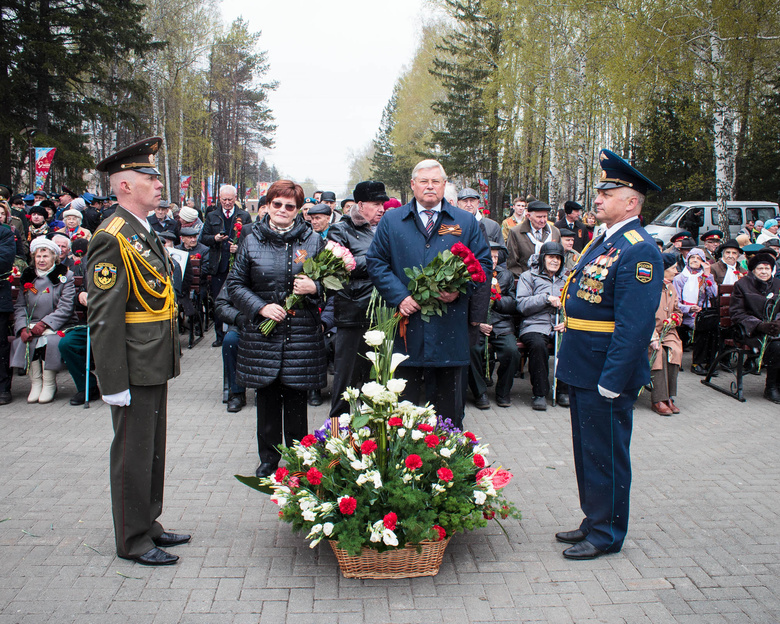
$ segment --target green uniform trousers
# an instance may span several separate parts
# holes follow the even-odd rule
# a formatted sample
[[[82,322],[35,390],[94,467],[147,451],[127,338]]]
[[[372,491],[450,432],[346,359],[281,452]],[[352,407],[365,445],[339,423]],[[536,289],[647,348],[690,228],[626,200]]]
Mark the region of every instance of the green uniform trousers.
[[[110,471],[112,506],[117,552],[120,556],[131,557],[140,556],[155,547],[153,540],[165,530],[156,519],[162,514],[165,461],[167,410],[167,383],[153,386],[130,386],[131,404],[123,407],[111,406],[114,434],[110,452]]]

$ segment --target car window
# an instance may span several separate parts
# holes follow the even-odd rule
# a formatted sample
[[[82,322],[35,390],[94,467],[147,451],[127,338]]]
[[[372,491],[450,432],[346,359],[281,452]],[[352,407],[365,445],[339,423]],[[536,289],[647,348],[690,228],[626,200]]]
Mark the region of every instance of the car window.
[[[730,225],[742,225],[742,210],[739,208],[728,208],[728,219]]]
[[[672,204],[659,214],[652,222],[653,225],[672,227],[677,227],[677,222],[680,216],[688,209],[684,206]]]
[[[756,218],[764,221],[775,218],[775,212],[774,208],[768,207],[763,207],[755,209],[758,216]]]

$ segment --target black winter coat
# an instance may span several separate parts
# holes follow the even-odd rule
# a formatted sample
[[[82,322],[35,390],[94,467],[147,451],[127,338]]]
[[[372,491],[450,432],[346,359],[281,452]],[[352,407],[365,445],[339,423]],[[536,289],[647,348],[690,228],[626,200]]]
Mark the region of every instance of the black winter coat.
[[[766,320],[765,314],[771,312],[771,307],[777,300],[780,289],[780,279],[774,277],[765,283],[749,272],[746,276],[735,282],[729,305],[729,311],[732,322],[740,325],[744,328],[747,338],[743,341],[752,347],[760,349],[760,341],[766,335],[759,330],[757,325]],[[774,319],[778,318],[780,311],[780,305],[776,307]],[[774,294],[770,300],[766,298],[770,292]]]
[[[368,274],[366,266],[366,253],[373,240],[374,232],[369,223],[365,222],[361,225],[357,225],[353,217],[354,212],[349,216],[345,216],[328,229],[327,238],[349,249],[356,261],[356,267],[350,274],[350,279],[343,289],[333,293],[335,321],[336,327],[368,328],[370,323],[366,313],[369,305],[373,285]]]
[[[266,337],[261,334],[258,327],[265,318],[259,315],[259,310],[269,303],[284,305],[285,297],[292,293],[294,276],[302,270],[304,258],[316,256],[325,244],[320,235],[314,232],[299,214],[291,231],[281,234],[271,229],[267,216],[253,226],[251,233],[239,248],[233,267],[226,282],[230,299],[246,320],[239,319],[240,337],[237,370],[237,383],[245,387],[260,388],[268,386],[278,378],[283,385],[299,390],[318,389],[326,385],[327,358],[320,322],[319,305],[322,301],[316,296],[305,296],[300,305]]]
[[[491,283],[491,287],[496,283],[500,291],[500,299],[491,300],[491,309],[487,323],[493,326],[492,335],[515,334],[515,319],[520,319],[516,309],[515,292],[515,284],[514,275],[503,265],[496,265]]]
[[[13,264],[15,258],[17,245],[14,233],[10,226],[3,224],[0,227],[0,277],[0,308],[0,312],[7,313],[12,313],[14,309],[11,290],[11,284],[8,280]]]

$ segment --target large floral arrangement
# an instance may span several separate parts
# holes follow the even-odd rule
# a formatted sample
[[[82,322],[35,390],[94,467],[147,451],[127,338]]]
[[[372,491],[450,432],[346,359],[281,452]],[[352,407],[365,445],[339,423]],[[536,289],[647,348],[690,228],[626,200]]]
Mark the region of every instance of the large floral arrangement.
[[[366,343],[374,349],[366,355],[371,361],[374,380],[357,389],[349,388],[343,397],[350,403],[350,413],[330,420],[321,428],[289,447],[280,447],[285,464],[269,478],[258,480],[257,489],[268,488],[283,521],[291,523],[294,531],[303,532],[313,547],[325,538],[338,542],[338,547],[355,556],[365,547],[382,551],[428,540],[442,540],[457,532],[485,526],[489,519],[521,516],[514,506],[505,499],[500,490],[513,478],[508,471],[488,465],[489,448],[473,432],[456,430],[449,420],[442,420],[431,405],[421,407],[399,399],[407,381],[393,377],[397,367],[407,356],[391,353],[399,318],[380,305],[375,311],[375,325],[365,335]],[[251,478],[241,477],[250,486]]]
[[[303,261],[302,274],[316,281],[321,281],[324,287],[330,290],[341,290],[349,279],[351,271],[355,270],[356,262],[350,251],[345,247],[333,241],[328,240],[324,248],[313,258],[307,258]],[[284,309],[289,312],[303,299],[302,295],[292,293],[285,298]],[[259,329],[263,335],[269,335],[278,323],[272,319],[267,319],[260,324]]]

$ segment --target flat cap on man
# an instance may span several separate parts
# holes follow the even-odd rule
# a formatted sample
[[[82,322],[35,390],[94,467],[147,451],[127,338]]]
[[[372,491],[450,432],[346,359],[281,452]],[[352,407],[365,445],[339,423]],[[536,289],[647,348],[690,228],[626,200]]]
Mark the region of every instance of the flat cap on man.
[[[308,215],[326,215],[330,216],[332,213],[332,209],[326,204],[318,204],[308,209]]]
[[[124,171],[135,171],[140,173],[159,176],[161,174],[155,166],[155,156],[162,143],[163,139],[159,137],[151,137],[137,142],[110,155],[97,164],[96,169],[102,172],[106,172],[110,175]]]
[[[354,202],[378,202],[384,204],[389,199],[383,182],[370,180],[368,181],[362,181],[357,184],[353,192]]]
[[[617,188],[622,186],[630,188],[644,195],[650,190],[661,192],[660,187],[642,174],[621,157],[607,149],[601,149],[599,157],[599,163],[602,168],[602,172],[595,189],[602,190]]]
[[[559,233],[561,238],[573,238],[575,237],[575,233],[571,230],[567,228],[559,228]]]
[[[527,204],[526,211],[528,212],[541,211],[550,212],[551,208],[548,204],[539,200],[535,200]]]
[[[567,200],[564,205],[564,210],[566,214],[570,214],[575,211],[581,211],[583,210],[582,206],[578,203],[572,200]]]
[[[336,196],[334,192],[329,191],[325,191],[321,193],[320,202],[329,201],[336,202]]]
[[[181,227],[180,232],[180,236],[196,236],[199,234],[199,230],[197,228],[186,226],[188,227]]]
[[[475,189],[467,187],[458,192],[457,197],[458,200],[462,200],[466,199],[473,198],[479,199],[480,197],[479,193]]]

